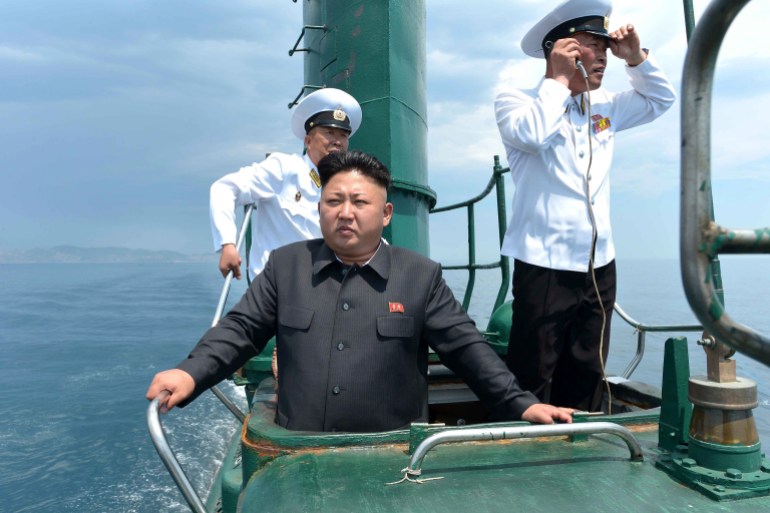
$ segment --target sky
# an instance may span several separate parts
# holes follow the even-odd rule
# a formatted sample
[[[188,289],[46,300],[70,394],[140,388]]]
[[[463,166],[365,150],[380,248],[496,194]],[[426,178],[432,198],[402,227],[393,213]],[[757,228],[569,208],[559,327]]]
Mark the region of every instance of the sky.
[[[214,180],[273,151],[301,152],[301,143],[291,135],[287,105],[299,92],[303,81],[301,55],[287,56],[302,27],[302,0],[185,0],[88,1],[2,0],[0,10],[0,251],[69,244],[87,247],[117,246],[198,253],[213,252],[208,217],[208,188]],[[426,0],[429,180],[442,206],[481,192],[489,178],[494,155],[504,156],[492,109],[495,93],[505,84],[532,88],[544,73],[544,62],[524,56],[519,46],[520,38],[557,1],[527,0]],[[760,135],[770,98],[770,47],[763,41],[770,14],[769,3],[753,1],[742,11],[725,39],[717,64],[712,125],[712,169],[717,223],[739,229],[767,226],[770,210],[766,192],[770,181],[770,145]],[[680,102],[655,122],[617,135],[612,180],[613,228],[619,258],[677,258],[679,223],[679,123]],[[686,44],[682,3],[673,0],[615,0],[610,29],[631,21],[679,91]],[[459,259],[455,237],[464,236],[464,221],[449,213],[431,218],[431,257],[453,263]],[[480,262],[496,259],[499,249],[493,208],[489,203],[477,212]],[[628,87],[622,62],[611,57],[604,87],[619,91]],[[709,2],[694,0],[696,20]],[[513,186],[507,177],[508,198]]]

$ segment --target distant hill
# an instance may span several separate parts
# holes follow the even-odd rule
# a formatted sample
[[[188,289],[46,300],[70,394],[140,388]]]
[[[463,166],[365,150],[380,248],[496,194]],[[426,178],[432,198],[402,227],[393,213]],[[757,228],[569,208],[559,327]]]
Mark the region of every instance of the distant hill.
[[[0,263],[173,263],[196,262],[210,262],[216,258],[210,254],[200,255],[189,255],[173,251],[161,251],[115,247],[88,248],[73,246],[64,245],[47,248],[38,248],[27,250],[6,250],[0,249]]]

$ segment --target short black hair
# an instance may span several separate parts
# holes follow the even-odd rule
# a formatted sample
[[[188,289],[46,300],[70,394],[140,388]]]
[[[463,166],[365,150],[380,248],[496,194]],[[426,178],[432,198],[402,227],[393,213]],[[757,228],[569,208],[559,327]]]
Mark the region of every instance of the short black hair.
[[[317,166],[322,188],[326,185],[333,176],[340,172],[344,172],[357,171],[376,182],[386,190],[390,189],[391,181],[391,174],[387,167],[375,157],[369,154],[359,151],[336,151],[328,154],[319,161]]]

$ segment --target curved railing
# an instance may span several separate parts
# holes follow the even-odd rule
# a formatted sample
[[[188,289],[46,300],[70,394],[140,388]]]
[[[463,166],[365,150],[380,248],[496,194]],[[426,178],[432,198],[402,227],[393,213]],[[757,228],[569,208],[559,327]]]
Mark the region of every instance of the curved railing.
[[[484,190],[476,196],[465,201],[458,203],[431,209],[430,214],[435,214],[463,208],[467,209],[468,241],[468,265],[441,265],[444,270],[468,270],[469,276],[462,304],[464,310],[468,310],[475,282],[475,270],[480,269],[488,269],[501,268],[501,283],[493,309],[496,310],[505,300],[510,279],[510,272],[508,258],[501,255],[498,261],[488,264],[476,264],[475,205],[489,195],[492,189],[496,189],[498,232],[500,245],[502,243],[507,227],[507,221],[505,203],[506,202],[503,175],[508,172],[510,168],[501,168],[499,156],[495,155],[494,160],[493,174]]]
[[[770,228],[736,230],[722,227],[715,223],[712,215],[710,144],[712,86],[719,48],[731,23],[749,0],[714,0],[703,14],[692,35],[685,62],[682,84],[681,173],[681,270],[686,296],[694,313],[708,331],[724,344],[765,364],[770,366],[770,339],[733,320],[727,313],[710,277],[710,262],[717,254],[770,253]]]
[[[494,162],[493,173],[485,188],[477,195],[465,201],[431,209],[430,213],[435,214],[463,208],[467,209],[468,237],[468,264],[462,265],[442,265],[443,270],[467,270],[469,274],[462,305],[467,312],[475,283],[475,270],[501,268],[501,282],[492,312],[496,310],[505,300],[510,280],[510,271],[508,258],[503,256],[496,262],[485,264],[476,264],[475,205],[484,199],[495,189],[497,202],[498,226],[499,236],[501,245],[507,227],[505,190],[502,176],[511,169],[501,167],[499,156],[494,156]],[[702,332],[704,328],[700,325],[679,324],[675,325],[658,325],[648,324],[635,320],[623,310],[620,304],[616,303],[614,310],[624,321],[637,331],[637,347],[634,355],[622,374],[623,378],[628,379],[642,361],[645,352],[646,334],[650,332],[662,333],[667,332]]]
[[[147,418],[148,430],[153,443],[162,461],[193,512],[198,513],[207,513],[202,500],[198,495],[189,479],[182,468],[167,441],[161,424],[159,412],[160,406],[170,394],[164,390],[150,403],[147,413]]]
[[[178,461],[166,438],[160,419],[159,412],[160,406],[170,394],[164,389],[151,403],[147,412],[147,418],[148,430],[154,445],[161,459],[193,512],[206,513],[204,505]],[[232,283],[233,274],[231,270],[226,277],[214,316],[212,326],[217,324],[223,313]],[[213,386],[210,390],[242,424],[246,419],[246,414],[239,409],[217,386]],[[244,242],[254,205],[250,205],[245,208],[243,220],[236,244],[236,248],[239,252]]]
[[[618,303],[615,303],[614,310],[624,321],[635,329],[637,333],[637,348],[635,354],[622,374],[623,378],[628,379],[637,367],[643,358],[645,350],[646,336],[647,332],[702,332],[704,328],[700,325],[650,325],[637,321],[627,314]]]
[[[430,450],[439,445],[447,443],[456,442],[499,440],[597,434],[609,434],[621,437],[628,447],[632,461],[641,461],[643,457],[642,449],[638,441],[631,431],[620,425],[608,422],[589,422],[591,423],[569,424],[536,425],[484,428],[472,428],[444,431],[431,435],[420,443],[415,450],[406,469],[406,474],[419,475],[424,458]]]

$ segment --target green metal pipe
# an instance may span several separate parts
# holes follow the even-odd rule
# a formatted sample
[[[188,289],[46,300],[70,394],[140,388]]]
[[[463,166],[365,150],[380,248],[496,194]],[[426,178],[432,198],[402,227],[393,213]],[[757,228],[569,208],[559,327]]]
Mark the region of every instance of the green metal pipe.
[[[692,0],[683,0],[683,4],[684,10],[686,33],[687,41],[689,42],[693,29],[694,31],[695,20],[693,7]]]

